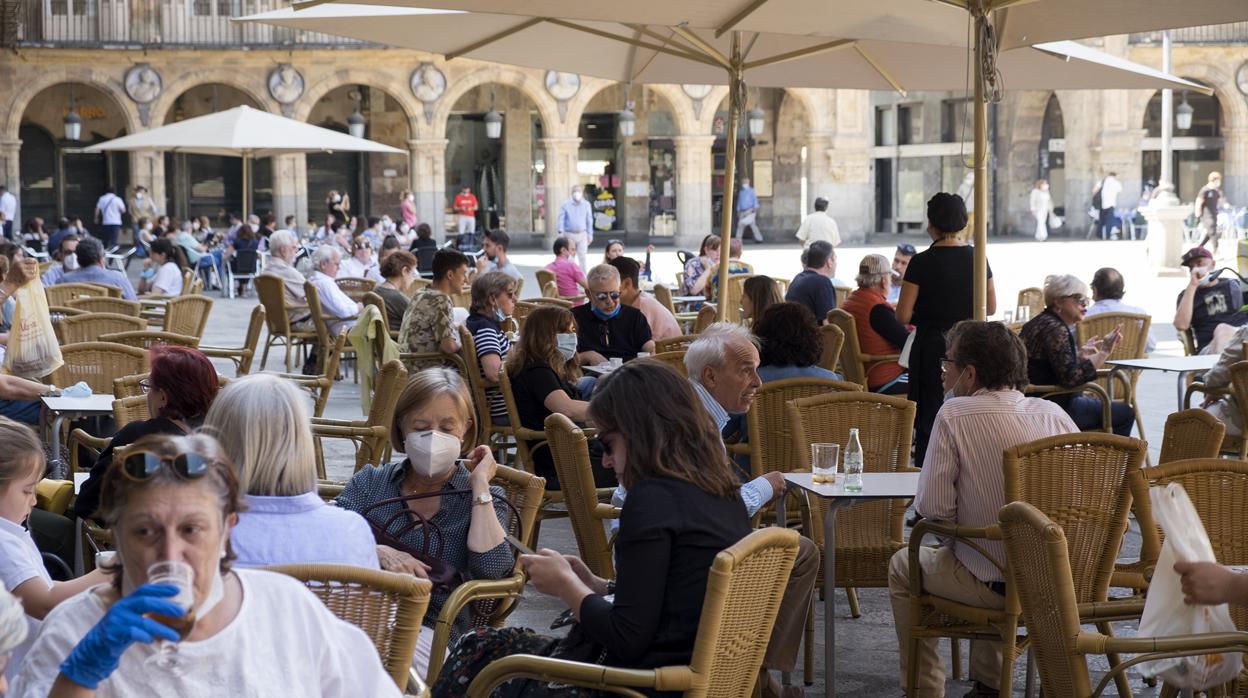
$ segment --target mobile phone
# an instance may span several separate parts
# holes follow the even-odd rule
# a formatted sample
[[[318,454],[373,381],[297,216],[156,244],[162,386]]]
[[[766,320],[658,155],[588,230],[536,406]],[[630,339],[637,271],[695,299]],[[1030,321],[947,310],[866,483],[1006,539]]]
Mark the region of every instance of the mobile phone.
[[[530,555],[536,555],[537,553],[527,546],[513,535],[511,534],[506,534],[506,541],[521,554]]]

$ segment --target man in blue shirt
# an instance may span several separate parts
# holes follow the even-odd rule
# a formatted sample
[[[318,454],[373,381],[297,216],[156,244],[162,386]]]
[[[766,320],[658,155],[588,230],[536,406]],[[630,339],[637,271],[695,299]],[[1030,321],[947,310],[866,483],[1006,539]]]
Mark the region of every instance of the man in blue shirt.
[[[736,208],[738,219],[735,237],[742,238],[744,227],[750,227],[753,241],[757,243],[764,242],[756,222],[756,218],[759,207],[759,201],[749,179],[743,177],[736,201]]]
[[[560,237],[564,237],[574,244],[579,266],[583,270],[588,270],[587,249],[593,238],[593,206],[585,200],[582,185],[575,185],[571,191],[571,198],[562,204],[557,221],[557,232]]]
[[[75,283],[90,283],[116,287],[121,289],[123,298],[127,300],[136,300],[137,296],[128,278],[121,272],[104,268],[105,257],[103,248],[99,240],[92,238],[85,238],[79,242],[75,252],[79,269],[64,274],[56,284]]]
[[[784,300],[802,304],[811,310],[821,325],[826,321],[827,312],[836,307],[836,299],[835,288],[831,280],[836,271],[836,257],[834,248],[826,241],[816,241],[803,251],[801,257],[804,268],[791,282]]]

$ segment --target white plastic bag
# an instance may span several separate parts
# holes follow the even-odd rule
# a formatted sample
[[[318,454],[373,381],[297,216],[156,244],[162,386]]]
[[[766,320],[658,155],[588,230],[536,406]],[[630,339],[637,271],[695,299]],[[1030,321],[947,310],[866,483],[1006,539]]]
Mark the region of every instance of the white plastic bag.
[[[1177,560],[1217,562],[1203,524],[1181,484],[1171,483],[1164,487],[1152,487],[1150,493],[1153,515],[1165,533],[1165,540],[1149,588],[1145,606],[1139,627],[1139,635],[1145,637],[1164,637],[1200,633],[1234,632],[1236,628],[1230,616],[1227,604],[1212,606],[1189,605],[1184,602],[1180,576],[1173,568]],[[1180,689],[1202,690],[1233,680],[1243,665],[1240,653],[1214,653],[1144,662],[1138,666],[1145,676],[1155,676]]]

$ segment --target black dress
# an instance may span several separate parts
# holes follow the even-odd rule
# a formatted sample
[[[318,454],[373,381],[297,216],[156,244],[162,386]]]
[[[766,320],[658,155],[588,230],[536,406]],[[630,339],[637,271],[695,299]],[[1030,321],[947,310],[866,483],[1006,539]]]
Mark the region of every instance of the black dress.
[[[563,390],[571,399],[581,400],[578,390],[573,386],[563,382],[555,371],[546,364],[528,364],[510,379],[521,427],[538,431],[544,431],[544,421],[551,413],[544,401],[552,392]],[[561,488],[550,449],[545,446],[535,448],[540,442],[528,441],[535,473],[546,479],[546,489],[557,490]],[[599,487],[612,487],[616,485],[614,473],[601,467],[595,454],[594,442],[591,442],[591,463],[594,467],[595,484]]]
[[[188,433],[174,421],[161,417],[156,417],[148,420],[132,422],[121,428],[113,437],[109,445],[100,454],[91,469],[87,480],[83,482],[74,504],[74,513],[79,519],[94,518],[100,503],[100,489],[104,475],[112,461],[114,450],[134,443],[144,437],[152,435],[172,435],[179,436]]]
[[[942,382],[940,359],[945,355],[945,334],[956,322],[973,318],[973,246],[946,247],[934,245],[912,257],[903,280],[919,286],[911,321],[916,328],[916,336],[911,349],[909,367],[910,380],[908,397],[917,404],[915,447],[915,462],[918,467],[922,466],[935,417],[943,403],[944,389]],[[993,276],[989,266],[988,279]]]

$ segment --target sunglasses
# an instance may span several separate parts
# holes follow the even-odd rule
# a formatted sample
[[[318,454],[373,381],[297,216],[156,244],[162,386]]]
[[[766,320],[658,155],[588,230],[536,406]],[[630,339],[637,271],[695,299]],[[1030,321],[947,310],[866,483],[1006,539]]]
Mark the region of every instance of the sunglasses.
[[[613,300],[618,300],[621,296],[620,292],[616,291],[614,292],[602,292],[598,293],[594,296],[597,301],[604,301],[609,298]]]
[[[354,245],[354,249],[358,250],[363,249],[371,249],[371,243],[360,243]]]
[[[897,251],[904,255],[913,256],[916,252],[916,248],[912,245],[907,243],[902,244],[897,246]]]
[[[150,379],[144,378],[139,381],[137,385],[140,390],[145,394],[149,392],[153,387]]]
[[[1080,295],[1072,295],[1066,296],[1063,298],[1071,299],[1078,305],[1082,308],[1087,308],[1090,304],[1090,300]]]
[[[125,476],[134,481],[143,481],[153,478],[161,467],[169,467],[177,477],[186,480],[192,480],[204,477],[208,472],[210,460],[202,455],[191,452],[183,452],[169,456],[149,450],[139,450],[126,453],[122,459],[122,471]]]

